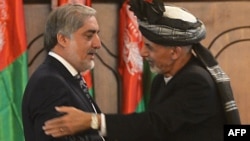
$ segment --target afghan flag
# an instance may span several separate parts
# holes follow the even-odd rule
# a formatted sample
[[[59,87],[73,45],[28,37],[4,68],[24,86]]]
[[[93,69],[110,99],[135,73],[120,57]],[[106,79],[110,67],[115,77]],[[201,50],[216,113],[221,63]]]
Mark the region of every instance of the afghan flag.
[[[23,0],[1,0],[0,25],[0,141],[24,141],[22,122],[21,115],[21,107],[23,92],[28,80],[26,44],[25,19],[24,20]]]
[[[125,0],[122,5],[120,9],[119,36],[119,64],[118,69],[121,76],[122,86],[122,107],[122,113],[126,114],[128,113],[137,112],[141,112],[145,110],[145,104],[143,98],[142,84],[143,61],[142,57],[141,57],[139,52],[140,48],[143,44],[142,37],[138,27],[137,20],[133,13],[129,9],[128,1],[126,0]]]
[[[89,6],[91,6],[92,2],[91,4],[91,0],[52,0],[52,8],[54,8],[62,5],[68,3],[76,3],[83,4]],[[89,92],[92,97],[94,97],[94,92],[92,77],[92,71],[89,70],[83,73],[82,74],[82,75],[84,78],[89,89]]]

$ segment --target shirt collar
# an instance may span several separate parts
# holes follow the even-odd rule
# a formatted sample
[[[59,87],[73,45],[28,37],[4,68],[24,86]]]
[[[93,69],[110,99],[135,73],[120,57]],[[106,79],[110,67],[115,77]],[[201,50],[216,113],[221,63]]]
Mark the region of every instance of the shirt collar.
[[[72,65],[59,55],[54,52],[51,51],[47,54],[53,57],[63,64],[66,68],[71,74],[73,76],[75,76],[79,73],[77,71]]]
[[[168,77],[164,77],[165,84],[167,85],[167,83],[171,80],[172,76]]]

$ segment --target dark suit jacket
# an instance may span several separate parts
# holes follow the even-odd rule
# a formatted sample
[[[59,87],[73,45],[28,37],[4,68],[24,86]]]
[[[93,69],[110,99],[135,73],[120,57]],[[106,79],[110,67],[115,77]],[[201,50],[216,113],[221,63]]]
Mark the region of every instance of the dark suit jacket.
[[[55,111],[55,106],[59,106],[66,105],[73,106],[82,110],[90,112],[94,112],[93,108],[85,95],[81,89],[79,83],[70,73],[59,61],[52,57],[48,56],[42,65],[41,64],[31,77],[29,81],[25,90],[23,99],[22,104],[22,114],[24,130],[25,140],[28,141],[87,141],[91,141],[95,138],[99,138],[98,132],[93,130],[89,130],[85,132],[78,134],[74,136],[70,136],[56,139],[46,135],[42,129],[45,121],[55,117],[60,116],[60,114]],[[99,113],[100,111],[98,106],[94,103],[96,108]]]
[[[107,133],[109,137],[118,141],[223,141],[223,132],[224,116],[219,96],[218,95],[216,86],[214,81],[207,71],[196,58],[192,58],[186,66],[182,69],[169,81],[167,85],[165,84],[163,75],[158,75],[153,79],[152,88],[149,106],[147,111],[142,113],[134,113],[127,116],[121,115],[106,115]]]

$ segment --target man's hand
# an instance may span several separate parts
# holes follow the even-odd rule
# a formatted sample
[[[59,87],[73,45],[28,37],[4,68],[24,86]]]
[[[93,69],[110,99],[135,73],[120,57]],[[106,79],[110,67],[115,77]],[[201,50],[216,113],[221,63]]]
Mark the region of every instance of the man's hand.
[[[61,137],[67,135],[72,135],[78,132],[86,130],[90,128],[91,118],[91,113],[87,113],[73,107],[61,106],[63,107],[56,107],[56,110],[61,113],[65,113],[63,116],[46,121],[44,126],[43,127],[44,132],[45,130],[45,134],[50,135],[54,137]]]

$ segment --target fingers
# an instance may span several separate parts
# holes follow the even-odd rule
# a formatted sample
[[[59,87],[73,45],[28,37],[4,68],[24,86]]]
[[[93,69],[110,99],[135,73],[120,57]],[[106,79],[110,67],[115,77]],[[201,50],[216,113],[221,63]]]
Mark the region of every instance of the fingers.
[[[63,114],[61,116],[51,119],[45,122],[43,128],[45,134],[50,135],[54,137],[59,137],[67,135],[71,135],[80,131],[85,130],[86,130],[87,126],[83,123],[87,122],[85,121],[90,122],[91,118],[90,117],[86,119],[87,118],[83,118],[86,116],[86,113],[80,110],[73,107],[62,106],[60,107],[56,107],[56,111]],[[89,125],[88,123],[85,124]]]
[[[44,131],[46,135],[50,135],[54,137],[60,137],[68,135],[72,134],[71,133],[67,126],[64,124],[64,120],[63,118],[65,117],[58,117],[60,118],[55,118],[45,122],[44,126],[42,128]]]
[[[43,127],[42,127],[45,133],[45,134],[50,135],[54,137],[58,137],[66,135],[67,131],[65,127],[62,127],[64,122],[64,116],[59,116],[61,117],[54,118],[49,120],[45,122]],[[63,115],[67,113],[67,107],[55,107],[55,109],[61,114],[59,115]]]
[[[62,128],[60,122],[61,124],[60,118],[59,120],[56,118],[45,122],[44,126],[42,127],[45,132],[45,134],[49,135],[53,134],[57,134],[57,132],[61,132],[65,130]]]
[[[48,129],[59,128],[60,127],[63,122],[62,123],[62,118],[64,117],[58,117],[60,118],[56,118],[46,121],[44,125],[44,128],[50,130]]]
[[[70,134],[67,129],[67,128],[62,127],[58,128],[46,129],[45,125],[44,127],[43,125],[43,130],[44,130],[46,135],[50,135],[54,137],[60,137],[65,136]]]
[[[76,108],[68,106],[57,106],[55,107],[56,111],[57,111],[61,113],[67,113],[72,110]]]

